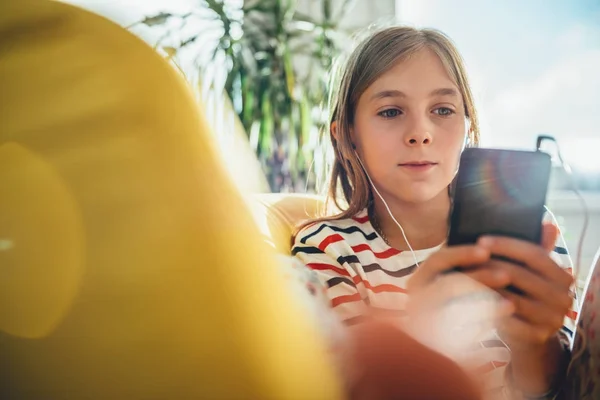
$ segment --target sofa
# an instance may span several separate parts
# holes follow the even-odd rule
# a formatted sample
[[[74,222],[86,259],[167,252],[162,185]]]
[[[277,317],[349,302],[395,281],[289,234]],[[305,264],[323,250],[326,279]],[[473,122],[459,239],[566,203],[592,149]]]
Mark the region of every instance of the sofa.
[[[247,196],[249,208],[265,241],[279,254],[286,255],[290,254],[292,242],[292,238],[298,226],[303,222],[327,214],[326,201],[324,196],[308,194],[294,194],[264,193],[262,194],[252,194]]]

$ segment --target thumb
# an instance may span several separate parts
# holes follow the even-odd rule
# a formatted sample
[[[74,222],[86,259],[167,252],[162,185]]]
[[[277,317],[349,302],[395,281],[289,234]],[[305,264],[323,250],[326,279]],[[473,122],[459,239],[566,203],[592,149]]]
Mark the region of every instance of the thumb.
[[[542,228],[542,236],[541,243],[542,247],[548,251],[552,251],[559,236],[559,228],[554,224],[550,222],[544,222]]]

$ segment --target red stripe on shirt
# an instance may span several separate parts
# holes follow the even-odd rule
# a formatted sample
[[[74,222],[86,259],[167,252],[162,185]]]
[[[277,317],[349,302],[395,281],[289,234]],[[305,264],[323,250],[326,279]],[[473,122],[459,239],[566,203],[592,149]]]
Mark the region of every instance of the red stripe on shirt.
[[[373,291],[375,293],[382,293],[386,292],[399,293],[407,293],[407,290],[398,286],[390,284],[383,284],[374,286],[369,282],[364,280],[358,275],[352,278],[353,282],[358,285],[362,283],[366,289]]]
[[[343,241],[344,239],[341,235],[337,234],[334,234],[327,237],[322,241],[321,242],[318,247],[321,251],[325,251],[328,245],[329,245],[336,242]]]
[[[350,275],[348,271],[344,269],[330,264],[322,263],[310,263],[306,264],[310,269],[317,270],[330,270],[335,272],[343,276],[350,277]]]
[[[389,248],[389,249],[382,252],[376,253],[378,252],[374,252],[368,244],[358,244],[360,245],[352,246],[352,250],[356,253],[363,251],[370,251],[374,254],[376,258],[383,259],[389,258],[396,255],[401,253],[402,252],[398,250],[393,248]]]
[[[574,321],[577,319],[578,313],[578,312],[573,310],[569,310],[566,315],[566,316]]]
[[[356,294],[338,296],[332,299],[331,300],[331,304],[332,308],[339,306],[339,305],[351,302],[362,301],[362,299],[359,293],[354,293]]]
[[[359,223],[365,223],[369,221],[369,217],[367,214],[366,216],[360,217],[354,216],[356,217],[352,217],[353,220]]]
[[[406,289],[390,284],[383,284],[375,286],[371,285],[368,281],[363,281],[363,283],[367,289],[371,290],[375,293],[382,293],[386,292],[399,293],[407,293]]]

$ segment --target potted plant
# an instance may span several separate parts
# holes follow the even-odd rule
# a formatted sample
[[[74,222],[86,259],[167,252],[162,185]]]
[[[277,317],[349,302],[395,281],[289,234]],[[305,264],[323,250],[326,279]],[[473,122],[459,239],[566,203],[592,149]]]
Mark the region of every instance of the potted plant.
[[[319,3],[318,18],[299,11],[295,0],[254,0],[246,1],[202,0],[185,14],[162,13],[145,18],[140,24],[162,29],[164,33],[157,44],[171,56],[179,57],[178,61],[188,76],[198,81],[200,95],[204,98],[227,95],[265,172],[272,192],[314,190],[317,176],[323,172],[322,164],[317,161],[323,158],[320,134],[328,123],[327,104],[330,71],[348,38],[347,33],[340,29],[339,22],[351,7],[352,0],[345,0],[337,10],[333,11],[333,0],[320,0],[312,3]],[[308,172],[315,162],[314,174]]]

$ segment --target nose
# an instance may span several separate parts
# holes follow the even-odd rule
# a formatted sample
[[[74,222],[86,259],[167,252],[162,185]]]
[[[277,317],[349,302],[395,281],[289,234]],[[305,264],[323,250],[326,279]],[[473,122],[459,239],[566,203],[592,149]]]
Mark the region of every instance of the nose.
[[[415,110],[412,112],[407,113],[407,117],[405,120],[403,136],[403,140],[406,146],[411,147],[417,147],[431,145],[433,141],[433,133],[435,129],[435,126],[430,119],[426,110],[422,112]]]
[[[433,139],[432,135],[425,129],[419,129],[415,130],[411,130],[411,132],[406,135],[405,140],[406,145],[413,147],[423,145],[430,145]]]

